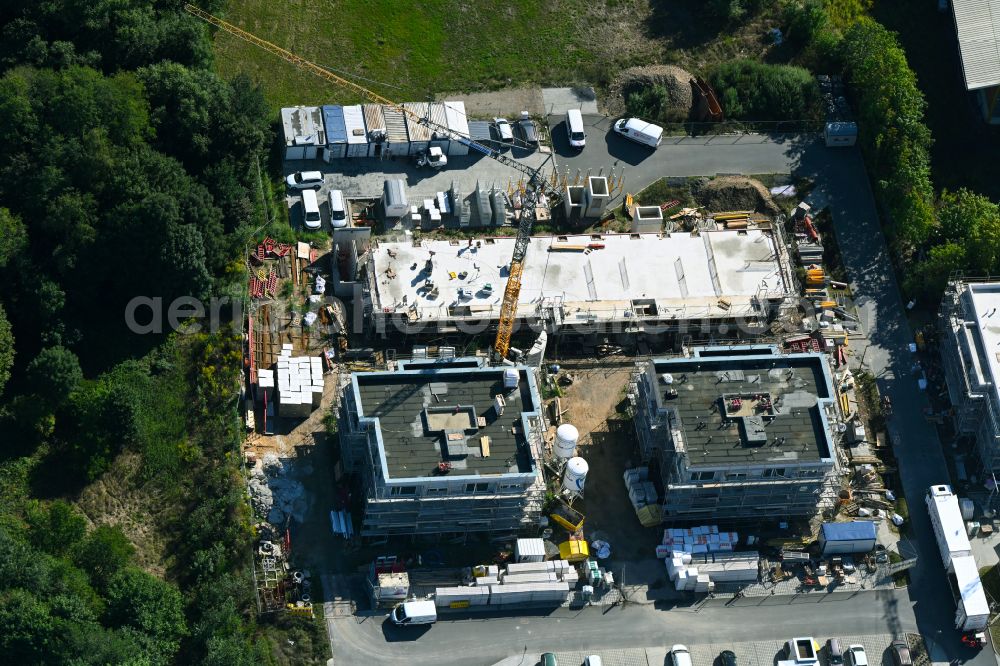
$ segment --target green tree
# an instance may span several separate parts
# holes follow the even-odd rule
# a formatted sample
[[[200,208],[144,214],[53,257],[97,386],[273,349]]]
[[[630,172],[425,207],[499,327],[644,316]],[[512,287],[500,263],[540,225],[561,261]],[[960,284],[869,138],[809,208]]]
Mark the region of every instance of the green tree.
[[[15,357],[14,339],[12,329],[3,306],[0,304],[0,395],[2,395],[5,386],[10,377],[10,371],[13,366]]]
[[[31,362],[27,368],[27,375],[30,387],[38,395],[50,406],[57,406],[66,400],[79,383],[83,377],[78,359],[72,351],[60,346],[43,349]]]
[[[17,216],[12,215],[8,209],[0,207],[0,269],[6,267],[17,254],[27,249],[27,232],[25,226]]]
[[[926,258],[909,271],[905,285],[907,291],[923,299],[931,305],[938,302],[949,278],[954,272],[963,268],[966,261],[965,249],[957,243],[948,242],[931,248]]]
[[[4,656],[4,661],[14,664],[32,664],[49,663],[53,655],[54,644],[57,639],[56,624],[44,602],[25,589],[13,589],[0,593],[0,627],[4,627],[0,634],[0,651]]]
[[[134,567],[126,567],[114,575],[110,580],[107,593],[107,620],[113,626],[134,628],[155,639],[164,655],[172,655],[177,651],[180,639],[187,633],[181,596],[176,587]]]
[[[930,132],[924,122],[925,100],[917,85],[915,75],[908,65],[905,54],[894,34],[870,19],[862,19],[846,32],[842,50],[847,76],[857,104],[859,140],[870,171],[878,185],[878,193],[886,204],[892,225],[888,230],[907,248],[917,247],[928,238],[934,227],[932,203],[933,199],[929,162]]]
[[[43,551],[52,555],[61,556],[73,549],[76,544],[82,540],[86,532],[86,521],[70,504],[62,500],[55,500],[47,504],[32,501],[26,512],[26,521],[29,527],[28,535],[33,545]]]
[[[133,560],[135,548],[118,526],[100,525],[91,531],[78,546],[73,557],[75,563],[90,576],[92,583],[97,589],[104,590],[112,578]]]
[[[938,216],[941,237],[947,242],[954,242],[964,246],[968,269],[972,272],[985,275],[997,273],[1000,268],[1000,207],[986,197],[963,188],[955,192],[944,191],[941,195]]]

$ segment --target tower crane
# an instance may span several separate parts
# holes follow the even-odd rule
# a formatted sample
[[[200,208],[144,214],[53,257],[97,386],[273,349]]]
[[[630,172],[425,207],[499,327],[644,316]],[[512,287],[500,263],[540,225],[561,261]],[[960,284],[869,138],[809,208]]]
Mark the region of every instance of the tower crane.
[[[459,142],[473,150],[525,174],[528,178],[523,198],[520,218],[499,317],[497,333],[493,348],[495,361],[505,360],[510,349],[510,341],[516,321],[523,268],[531,233],[536,217],[536,205],[541,192],[555,199],[558,194],[539,169],[524,164],[505,155],[498,150],[464,136],[446,126],[431,121],[367,88],[334,73],[325,68],[240,28],[191,4],[185,4],[184,9],[194,16],[236,37],[252,44],[300,68],[372,102],[389,107],[428,127],[437,134]]]

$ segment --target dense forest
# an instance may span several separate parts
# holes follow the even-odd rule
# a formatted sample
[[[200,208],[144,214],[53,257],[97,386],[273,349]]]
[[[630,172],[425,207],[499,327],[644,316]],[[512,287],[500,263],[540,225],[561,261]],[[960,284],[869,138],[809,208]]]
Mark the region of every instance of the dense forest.
[[[135,335],[126,327],[125,308],[131,299],[239,294],[243,281],[238,250],[262,221],[260,179],[270,141],[269,113],[261,92],[247,79],[221,80],[213,71],[208,31],[174,0],[11,0],[0,5],[0,429],[0,628],[0,654],[11,664],[258,664],[272,661],[268,642],[258,639],[246,566],[251,527],[242,497],[237,455],[240,425],[236,416],[240,346],[230,329],[190,335]],[[103,504],[80,500],[113,478],[123,489]],[[146,518],[121,524],[109,514],[114,507]],[[220,2],[201,3],[215,11]]]

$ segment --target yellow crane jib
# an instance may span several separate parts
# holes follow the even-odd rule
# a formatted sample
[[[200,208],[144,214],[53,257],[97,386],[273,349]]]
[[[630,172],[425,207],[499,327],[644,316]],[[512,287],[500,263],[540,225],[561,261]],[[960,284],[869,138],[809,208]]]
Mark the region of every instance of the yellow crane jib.
[[[508,282],[504,292],[494,349],[498,356],[497,361],[505,360],[510,348],[510,340],[515,325],[523,264],[536,215],[535,208],[540,190],[555,199],[559,197],[555,184],[544,177],[540,170],[517,161],[505,155],[498,150],[473,140],[445,126],[434,122],[362,86],[332,72],[325,68],[219,18],[192,4],[185,4],[184,9],[194,16],[230,34],[277,56],[289,63],[312,73],[327,81],[338,85],[368,100],[391,108],[430,128],[439,135],[461,143],[473,150],[528,175],[514,250],[510,266]]]

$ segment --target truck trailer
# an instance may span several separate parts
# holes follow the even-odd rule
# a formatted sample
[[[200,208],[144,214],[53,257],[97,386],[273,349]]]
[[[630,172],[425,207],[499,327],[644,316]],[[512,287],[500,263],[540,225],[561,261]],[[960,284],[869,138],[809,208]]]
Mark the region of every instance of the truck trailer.
[[[935,485],[930,488],[925,499],[948,580],[956,604],[955,627],[966,635],[966,642],[982,644],[985,639],[984,631],[989,621],[989,607],[968,538],[957,497],[949,485]]]

